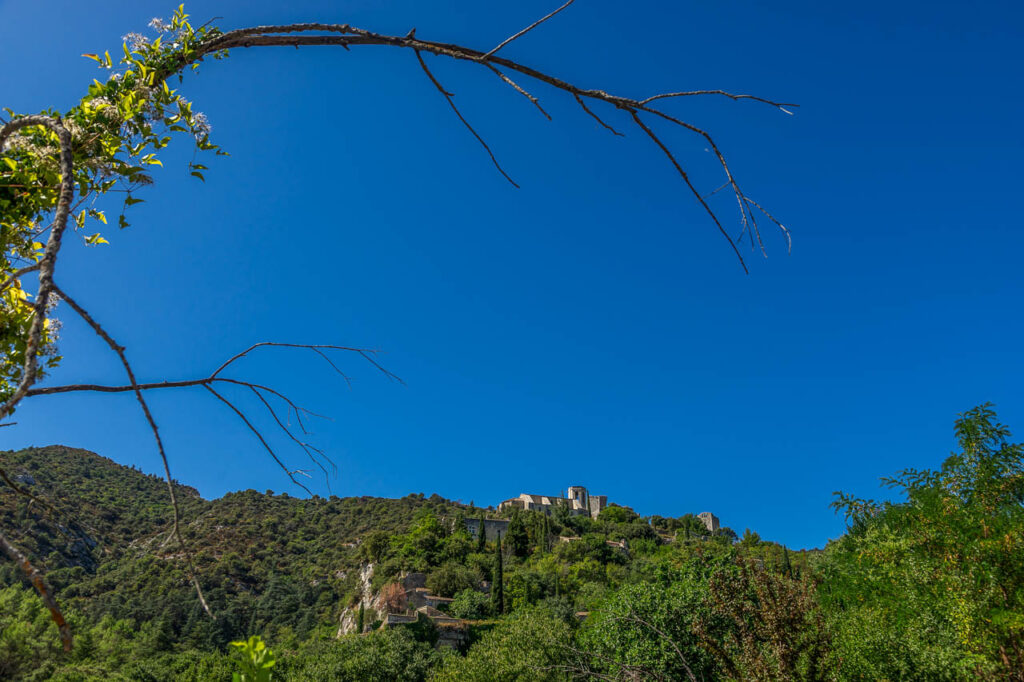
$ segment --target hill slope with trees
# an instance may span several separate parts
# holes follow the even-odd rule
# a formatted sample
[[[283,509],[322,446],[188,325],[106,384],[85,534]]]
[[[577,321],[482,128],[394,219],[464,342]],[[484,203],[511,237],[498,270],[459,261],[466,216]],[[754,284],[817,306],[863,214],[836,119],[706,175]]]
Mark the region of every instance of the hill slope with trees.
[[[170,517],[162,481],[84,451],[55,447],[0,453],[7,468],[37,501],[0,486],[0,515],[40,557],[76,632],[76,648],[65,655],[46,611],[13,564],[0,564],[0,679],[110,680],[229,679],[237,663],[228,643],[256,633],[275,650],[274,680],[467,680],[674,679],[685,680],[1024,679],[1024,452],[987,405],[961,414],[954,429],[961,447],[936,470],[907,470],[886,481],[902,499],[877,502],[837,494],[835,508],[848,517],[848,532],[822,551],[798,552],[761,540],[755,532],[709,534],[695,517],[641,517],[626,507],[610,506],[597,518],[512,511],[506,535],[497,542],[471,537],[464,521],[495,513],[419,494],[399,499],[294,497],[246,491],[207,501],[183,485],[179,490],[187,540],[215,619],[203,614],[174,544],[167,541]],[[402,586],[409,574],[422,574],[433,605],[407,625],[378,627],[388,612],[410,613]],[[465,631],[455,650],[436,646],[448,621]]]

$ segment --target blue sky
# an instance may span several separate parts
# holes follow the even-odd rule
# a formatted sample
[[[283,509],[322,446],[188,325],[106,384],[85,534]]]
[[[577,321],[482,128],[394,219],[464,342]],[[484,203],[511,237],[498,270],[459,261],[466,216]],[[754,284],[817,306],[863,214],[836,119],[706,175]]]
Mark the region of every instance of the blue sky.
[[[213,139],[233,156],[209,160],[206,184],[189,177],[184,139],[171,151],[124,232],[109,234],[111,245],[90,250],[72,241],[61,256],[59,281],[125,345],[142,381],[199,377],[254,341],[337,343],[376,348],[406,386],[391,383],[354,357],[339,357],[354,378],[350,389],[313,356],[269,349],[238,365],[233,375],[277,386],[334,421],[317,423],[315,439],[339,465],[333,494],[397,496],[420,491],[487,505],[522,492],[554,492],[577,483],[648,515],[714,511],[726,525],[798,547],[820,546],[844,528],[828,506],[833,490],[878,496],[878,478],[905,467],[937,466],[952,449],[956,413],[992,400],[1004,422],[1024,430],[1020,302],[1024,292],[1019,199],[1024,83],[1020,77],[1021,9],[1018,3],[612,2],[582,0],[502,53],[578,83],[636,97],[677,89],[720,88],[801,103],[794,117],[755,103],[689,99],[665,108],[713,132],[746,191],[792,228],[793,250],[766,229],[767,260],[747,251],[748,276],[658,152],[619,112],[601,110],[627,137],[612,137],[559,92],[535,87],[553,122],[487,72],[433,58],[431,66],[522,188],[505,183],[408,54],[388,48],[249,50],[204,66],[180,87],[213,124]],[[0,104],[22,112],[71,107],[97,73],[82,53],[119,49],[120,36],[172,11],[172,4],[136,2],[0,3]],[[369,29],[489,48],[555,7],[549,2],[452,2],[195,2],[186,7],[201,22],[216,15],[222,28],[296,21],[346,22]],[[178,478],[210,497],[246,487],[299,493],[228,410],[199,390],[150,394]],[[143,420],[129,395],[36,398],[18,410],[18,427],[0,430],[2,449],[61,442],[158,472],[159,461]],[[122,382],[114,357],[65,311],[64,364],[52,382]],[[660,127],[705,191],[721,183],[704,144]],[[259,417],[281,452],[296,468],[309,464]]]

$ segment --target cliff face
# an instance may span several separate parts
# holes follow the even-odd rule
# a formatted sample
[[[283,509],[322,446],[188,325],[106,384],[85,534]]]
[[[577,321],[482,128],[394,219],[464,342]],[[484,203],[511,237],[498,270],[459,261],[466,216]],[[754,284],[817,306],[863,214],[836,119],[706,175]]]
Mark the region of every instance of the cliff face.
[[[367,563],[360,566],[357,573],[358,579],[356,590],[359,597],[358,603],[344,608],[339,617],[339,625],[337,636],[355,633],[359,631],[359,609],[363,608],[363,631],[368,630],[371,624],[382,617],[385,611],[382,599],[380,594],[374,594],[372,588],[372,581],[375,564]]]

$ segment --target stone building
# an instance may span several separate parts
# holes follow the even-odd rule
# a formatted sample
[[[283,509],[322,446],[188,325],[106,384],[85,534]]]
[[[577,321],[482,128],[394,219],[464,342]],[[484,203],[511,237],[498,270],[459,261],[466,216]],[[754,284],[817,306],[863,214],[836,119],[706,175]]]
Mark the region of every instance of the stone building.
[[[595,519],[607,505],[607,496],[590,495],[587,489],[581,486],[570,486],[565,497],[540,495],[523,493],[518,497],[509,499],[500,503],[499,510],[515,508],[540,511],[550,514],[555,506],[563,506],[568,508],[570,515],[588,515]]]
[[[485,539],[492,542],[506,535],[509,522],[507,519],[484,519]],[[480,518],[466,518],[465,523],[468,531],[474,539],[478,538],[480,522]]]
[[[703,522],[708,531],[713,533],[720,529],[720,524],[719,518],[710,512],[703,512],[697,515],[697,518]]]

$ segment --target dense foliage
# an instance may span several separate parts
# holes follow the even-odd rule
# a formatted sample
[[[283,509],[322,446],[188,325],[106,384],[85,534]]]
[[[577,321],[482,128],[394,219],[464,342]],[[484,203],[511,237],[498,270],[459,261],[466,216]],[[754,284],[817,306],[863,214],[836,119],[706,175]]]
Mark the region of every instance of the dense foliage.
[[[257,633],[274,649],[273,680],[545,680],[600,679],[732,680],[1023,679],[1024,661],[1024,453],[986,405],[962,414],[955,427],[960,448],[937,471],[905,471],[887,481],[900,495],[880,503],[837,494],[836,507],[849,518],[849,532],[822,551],[792,551],[745,531],[741,539],[727,529],[711,535],[695,517],[641,517],[624,507],[609,506],[598,518],[514,511],[502,542],[483,542],[467,533],[464,521],[495,513],[414,494],[401,500],[301,498],[246,491],[209,502],[182,487],[188,537],[217,620],[204,617],[172,550],[165,549],[167,515],[159,480],[85,452],[56,447],[1,453],[4,460],[34,494],[55,504],[52,512],[0,487],[0,516],[40,552],[78,636],[75,650],[65,656],[47,613],[11,564],[0,568],[0,679],[227,680],[246,662],[228,643]],[[438,632],[428,621],[379,630],[359,606],[360,634],[338,635],[339,620],[360,602],[359,569],[373,563],[373,592],[400,610],[404,594],[396,582],[409,571],[424,572],[430,592],[455,598],[443,608],[465,623],[469,636],[458,651],[437,648]]]
[[[75,197],[70,216],[75,230],[85,230],[87,223],[108,225],[107,210],[117,213],[117,226],[127,228],[126,210],[141,201],[137,190],[153,182],[147,171],[163,164],[158,155],[176,135],[185,135],[198,151],[225,153],[209,141],[209,122],[166,80],[189,65],[195,71],[201,44],[221,34],[218,29],[205,26],[193,28],[182,4],[168,21],[154,19],[150,25],[156,35],[151,39],[135,33],[125,36],[121,55],[83,55],[97,61],[102,80],[95,78],[77,104],[65,112],[45,111],[40,113],[63,126],[71,136],[72,185]],[[18,274],[23,268],[42,263],[55,209],[61,197],[61,142],[55,130],[40,124],[23,128],[7,143],[0,166],[0,279],[7,288],[0,288],[0,403],[7,401],[22,378],[34,312],[31,293],[23,288]],[[39,378],[60,362],[56,341],[60,326],[47,317],[41,341]],[[81,238],[90,247],[108,242],[99,231]],[[202,181],[206,166],[192,160],[188,171]],[[5,115],[13,121],[25,117],[5,108]],[[221,59],[227,52],[215,52],[211,57]]]

